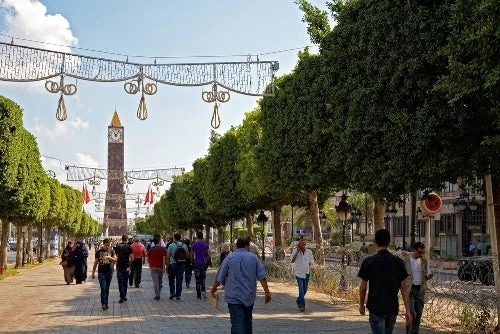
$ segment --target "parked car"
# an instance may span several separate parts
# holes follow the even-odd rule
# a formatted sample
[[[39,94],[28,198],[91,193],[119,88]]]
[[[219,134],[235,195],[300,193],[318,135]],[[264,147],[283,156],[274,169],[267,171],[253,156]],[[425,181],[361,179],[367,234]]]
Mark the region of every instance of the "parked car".
[[[11,251],[15,251],[17,246],[17,242],[9,242],[8,245],[9,243],[9,248]]]
[[[470,257],[463,258],[459,261],[458,272],[458,278],[463,281],[474,281],[478,279],[483,284],[488,286],[495,284],[494,279],[493,263],[492,256],[474,256]]]

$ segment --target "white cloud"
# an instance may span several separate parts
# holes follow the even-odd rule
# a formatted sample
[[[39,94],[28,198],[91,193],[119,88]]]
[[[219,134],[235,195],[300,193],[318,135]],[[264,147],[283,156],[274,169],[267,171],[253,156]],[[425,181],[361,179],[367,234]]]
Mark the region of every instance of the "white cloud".
[[[47,13],[47,7],[38,0],[0,0],[0,9],[2,9],[6,26],[6,34],[16,37],[68,46],[77,46],[78,40],[72,33],[68,20],[60,14],[51,15]],[[69,47],[51,45],[50,48],[62,52],[71,52]],[[32,45],[41,46],[36,44],[30,43]]]
[[[75,134],[77,130],[86,129],[89,127],[89,123],[79,118],[69,119],[63,122],[55,121],[52,126],[48,125],[37,117],[34,120],[34,125],[36,133],[40,136],[46,137],[53,142],[62,137],[66,137]]]
[[[91,167],[99,167],[97,160],[93,159],[91,155],[89,155],[79,152],[78,152],[74,155],[76,155],[76,165],[80,166]]]

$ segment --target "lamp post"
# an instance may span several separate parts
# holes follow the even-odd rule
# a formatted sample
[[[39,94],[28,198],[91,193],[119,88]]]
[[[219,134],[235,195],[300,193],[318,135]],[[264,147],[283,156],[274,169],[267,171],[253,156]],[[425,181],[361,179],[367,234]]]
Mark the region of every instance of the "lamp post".
[[[321,224],[320,229],[320,233],[322,233],[322,228],[325,224],[327,220],[327,218],[326,214],[322,211],[320,211],[319,214],[319,216]]]
[[[260,210],[260,212],[257,218],[257,221],[261,223],[262,223],[262,260],[265,261],[265,233],[264,235],[265,229],[265,224],[268,219],[269,218],[265,215],[263,210]]]
[[[338,217],[342,222],[343,229],[342,240],[342,247],[343,245],[342,254],[341,272],[340,283],[340,290],[345,291],[347,287],[344,274],[345,268],[345,233],[346,223],[350,216],[351,205],[347,202],[347,196],[344,192],[339,203],[335,208]]]
[[[478,202],[474,196],[469,200],[469,193],[465,190],[463,190],[453,203],[454,212],[460,219],[460,223],[459,228],[464,224],[464,218],[467,212],[473,212],[477,210],[478,206]],[[459,246],[459,250],[461,248],[463,253],[467,253],[468,249],[464,249],[464,245]],[[481,244],[482,242],[482,228],[481,230]],[[467,245],[472,240],[467,240]],[[460,243],[463,240],[459,240]],[[459,229],[462,230],[462,228]]]
[[[391,240],[393,238],[394,234],[395,233],[391,232],[391,228],[393,224],[393,220],[397,212],[397,209],[396,209],[393,204],[392,206],[388,204],[387,203],[385,212],[387,216],[386,227],[386,229],[390,232],[391,236]]]
[[[345,247],[345,235],[346,223],[347,221],[350,217],[351,205],[348,203],[347,198],[348,196],[345,194],[343,194],[339,203],[335,208],[338,218],[342,221],[343,229],[342,242],[342,246]],[[344,255],[342,258],[342,262],[344,263]]]

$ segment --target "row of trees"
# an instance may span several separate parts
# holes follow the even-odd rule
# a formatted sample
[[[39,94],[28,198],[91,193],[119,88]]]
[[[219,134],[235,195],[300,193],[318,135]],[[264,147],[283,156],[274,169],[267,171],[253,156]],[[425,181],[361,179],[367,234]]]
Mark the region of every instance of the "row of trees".
[[[82,195],[80,191],[60,183],[57,179],[49,176],[42,167],[40,154],[35,137],[23,127],[22,118],[22,110],[16,103],[0,95],[0,219],[2,223],[1,234],[0,265],[5,269],[7,265],[7,254],[9,231],[9,222],[15,225],[17,232],[17,246],[16,268],[21,266],[22,252],[23,234],[27,232],[27,245],[32,245],[33,227],[38,228],[38,240],[42,240],[45,231],[46,240],[50,240],[50,232],[52,228],[57,226],[59,233],[75,236],[97,235],[100,228],[98,222],[82,212]],[[42,262],[42,244],[38,241],[38,261]],[[33,262],[33,248],[28,246],[28,260]],[[50,248],[47,242],[44,256],[48,256]]]
[[[319,54],[310,54],[307,49],[299,53],[298,63],[293,72],[275,80],[276,97],[263,98],[256,109],[247,113],[242,124],[221,136],[212,133],[208,155],[194,162],[192,171],[178,177],[154,208],[154,215],[147,218],[139,227],[154,226],[157,231],[193,228],[200,228],[202,224],[219,228],[236,219],[246,218],[249,227],[253,222],[252,218],[261,208],[273,210],[275,232],[280,230],[281,206],[291,203],[307,206],[312,217],[319,256],[323,253],[319,219],[319,208],[331,192],[343,189],[354,189],[371,195],[374,200],[374,228],[382,228],[384,203],[391,202],[403,194],[413,194],[422,189],[441,189],[444,182],[493,175],[493,189],[500,189],[499,100],[499,0],[351,1],[336,0],[326,3],[337,25],[330,29],[327,12],[311,5],[306,1],[298,0],[312,41],[320,46]],[[275,236],[275,245],[282,246],[278,232]]]

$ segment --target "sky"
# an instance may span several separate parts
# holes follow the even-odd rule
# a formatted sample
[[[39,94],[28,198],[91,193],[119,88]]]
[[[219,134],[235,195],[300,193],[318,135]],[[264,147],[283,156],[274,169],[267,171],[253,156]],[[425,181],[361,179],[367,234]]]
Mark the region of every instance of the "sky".
[[[127,59],[139,63],[152,63],[152,59],[138,56],[159,57],[176,57],[171,62],[203,63],[235,61],[244,62],[249,54],[262,60],[279,62],[278,76],[291,72],[297,62],[297,53],[308,45],[312,53],[318,50],[310,41],[301,12],[293,0],[259,0],[247,1],[233,0],[201,1],[155,0],[144,2],[133,0],[107,1],[97,0],[75,1],[45,0],[0,0],[0,41],[23,45],[96,57],[123,61]],[[107,128],[116,109],[125,131],[125,170],[133,170],[182,167],[189,171],[196,159],[206,156],[208,150],[213,104],[201,100],[201,92],[211,87],[176,87],[159,84],[157,94],[146,97],[148,118],[142,122],[136,115],[141,94],[129,95],[123,90],[123,82],[105,83],[68,79],[65,83],[75,83],[78,89],[75,95],[64,97],[68,115],[67,121],[61,122],[55,118],[59,95],[47,92],[43,81],[24,83],[0,81],[0,94],[14,100],[23,110],[24,127],[36,136],[45,169],[54,171],[61,182],[81,190],[82,182],[66,182],[65,165],[107,168]],[[222,125],[216,131],[223,135],[231,126],[240,126],[246,113],[256,108],[259,97],[231,93],[230,101],[219,106]],[[136,181],[130,187],[130,193],[146,193],[150,181]],[[94,202],[90,202],[86,208],[95,218],[103,215],[94,211]],[[325,1],[313,0],[312,4],[325,9]],[[106,181],[95,189],[99,192],[106,192]],[[168,188],[168,183],[162,187],[161,192]],[[127,207],[136,205],[128,201]],[[224,57],[203,57],[216,55]]]

